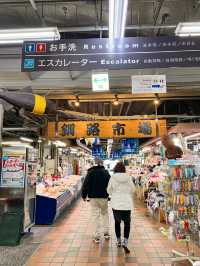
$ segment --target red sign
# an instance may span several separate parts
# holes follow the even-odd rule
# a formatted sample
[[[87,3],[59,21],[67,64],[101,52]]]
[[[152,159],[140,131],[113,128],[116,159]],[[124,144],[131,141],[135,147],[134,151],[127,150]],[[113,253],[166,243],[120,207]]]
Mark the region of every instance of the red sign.
[[[36,52],[41,53],[42,52],[46,52],[46,43],[37,43],[36,46]]]
[[[7,160],[3,160],[3,165],[4,171],[12,172],[16,172],[22,170],[24,170],[24,163],[21,159],[21,158],[10,157],[9,156]]]

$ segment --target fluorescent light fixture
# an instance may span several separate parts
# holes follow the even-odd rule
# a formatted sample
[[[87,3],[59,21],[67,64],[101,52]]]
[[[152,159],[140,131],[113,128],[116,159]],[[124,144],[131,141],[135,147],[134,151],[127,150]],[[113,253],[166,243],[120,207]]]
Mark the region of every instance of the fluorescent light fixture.
[[[66,147],[67,146],[66,143],[58,140],[57,140],[53,143],[58,147]]]
[[[72,152],[77,153],[78,151],[78,150],[74,148],[70,148],[71,153],[74,153]]]
[[[29,148],[33,148],[30,144],[26,144],[22,142],[18,141],[4,141],[3,140],[2,145],[11,146],[22,147]]]
[[[13,44],[22,43],[25,41],[47,41],[58,40],[60,39],[60,35],[58,30],[57,27],[42,27],[38,28],[30,28],[16,29],[0,30],[0,44]]]
[[[195,133],[191,135],[185,137],[185,141],[186,140],[193,138],[198,137],[200,138],[200,133]]]
[[[34,141],[32,139],[24,137],[20,137],[20,140],[27,142],[33,143],[32,142]]]
[[[124,36],[125,28],[127,13],[128,4],[128,0],[109,0],[109,38],[113,39],[114,38],[123,38]]]
[[[194,36],[194,37],[196,36],[200,36],[200,22],[183,22],[182,24],[182,22],[178,24],[176,28],[175,33],[176,35],[181,37]]]
[[[4,141],[3,140],[2,145],[22,145],[22,142],[18,141]]]

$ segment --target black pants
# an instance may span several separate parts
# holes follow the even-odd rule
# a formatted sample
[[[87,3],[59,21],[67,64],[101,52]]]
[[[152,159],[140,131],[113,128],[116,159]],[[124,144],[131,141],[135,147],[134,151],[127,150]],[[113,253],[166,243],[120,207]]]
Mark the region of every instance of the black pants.
[[[129,210],[114,210],[113,208],[113,213],[115,221],[115,230],[116,236],[117,238],[121,238],[121,221],[125,222],[124,223],[124,238],[128,239],[129,238],[130,230],[131,215],[131,211]]]

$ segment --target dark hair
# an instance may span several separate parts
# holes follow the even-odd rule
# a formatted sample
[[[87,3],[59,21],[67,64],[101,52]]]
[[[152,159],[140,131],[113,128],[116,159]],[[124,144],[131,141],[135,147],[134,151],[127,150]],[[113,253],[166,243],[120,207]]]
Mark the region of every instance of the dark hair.
[[[125,166],[123,162],[118,162],[114,168],[114,173],[125,173],[126,171],[126,170]]]

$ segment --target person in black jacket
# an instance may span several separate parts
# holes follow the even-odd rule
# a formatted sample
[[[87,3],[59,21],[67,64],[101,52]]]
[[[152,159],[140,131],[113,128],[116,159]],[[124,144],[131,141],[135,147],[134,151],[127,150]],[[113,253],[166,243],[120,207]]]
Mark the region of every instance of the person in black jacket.
[[[94,217],[95,223],[94,240],[97,244],[98,243],[100,242],[101,230],[101,221],[102,219],[105,240],[106,239],[107,240],[110,238],[109,231],[108,205],[108,198],[107,187],[109,182],[110,176],[107,170],[104,168],[103,163],[99,158],[95,158],[95,166],[89,169],[86,177],[83,184],[82,191],[82,197],[84,201],[88,198],[90,199],[90,200],[92,215]]]

